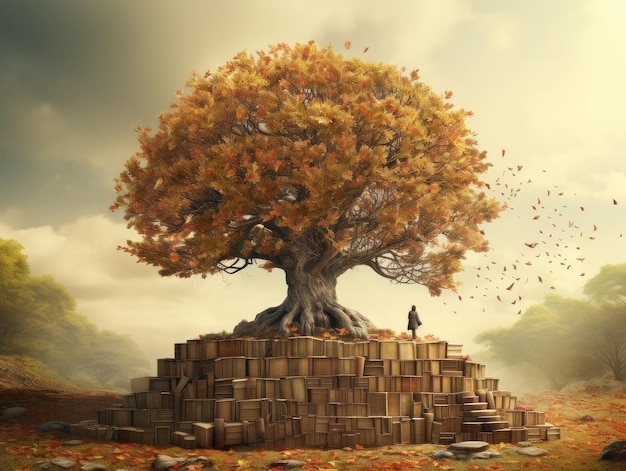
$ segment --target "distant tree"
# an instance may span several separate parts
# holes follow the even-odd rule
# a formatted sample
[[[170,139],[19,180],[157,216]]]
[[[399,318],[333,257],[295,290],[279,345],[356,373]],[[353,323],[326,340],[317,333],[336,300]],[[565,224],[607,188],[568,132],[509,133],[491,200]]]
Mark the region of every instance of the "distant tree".
[[[601,269],[599,274],[595,276],[586,283],[584,288],[584,292],[591,300],[597,304],[606,303],[617,304],[622,306],[626,305],[626,264],[615,264],[613,265],[604,265]]]
[[[76,312],[76,302],[66,288],[49,275],[33,277],[26,257],[22,252],[24,248],[17,241],[0,239],[0,354],[28,356],[40,360],[66,378],[74,378],[83,375],[103,386],[110,384],[115,377],[130,378],[133,374],[145,372],[146,360],[133,341],[128,337],[107,331],[101,331],[85,316]]]
[[[449,91],[442,98],[418,81],[417,71],[406,75],[395,67],[345,58],[331,48],[321,49],[311,42],[290,47],[282,43],[256,56],[242,52],[211,75],[193,76],[170,110],[161,114],[158,131],[139,128],[140,151],[128,161],[115,186],[119,194],[112,208],[124,207],[128,225],[142,235],[141,241],[128,241],[123,250],[160,269],[160,275],[186,277],[196,274],[235,273],[260,260],[264,269],[282,269],[289,290],[283,304],[265,310],[256,316],[257,327],[294,325],[308,335],[318,327],[344,328],[356,335],[366,336],[370,321],[360,313],[339,304],[336,293],[337,277],[360,264],[395,282],[422,284],[434,295],[457,286],[453,280],[466,251],[484,251],[488,246],[478,226],[497,217],[500,207],[480,190],[484,183],[478,177],[489,168],[473,134],[464,126],[468,111],[452,109]]]
[[[135,343],[127,336],[121,335],[111,331],[105,330],[98,332],[86,339],[86,346],[83,350],[85,356],[79,360],[79,371],[101,385],[114,385],[117,379],[134,377],[139,375],[147,370],[147,362]]]
[[[602,266],[600,273],[586,283],[584,289],[587,299],[575,300],[554,295],[546,296],[543,305],[531,306],[512,327],[484,331],[476,337],[477,342],[486,344],[490,352],[507,365],[531,364],[545,375],[557,390],[572,379],[602,376],[609,372],[615,380],[624,381],[626,372],[626,264]]]
[[[598,274],[588,281],[585,285],[584,292],[598,308],[598,314],[593,318],[589,318],[579,327],[579,337],[586,346],[611,372],[616,380],[624,381],[626,372],[626,264],[604,265]]]
[[[30,274],[30,270],[25,256],[20,252],[24,249],[17,241],[0,239],[0,353],[6,353],[8,349],[12,348],[13,340],[23,330],[21,320],[23,315],[21,311],[24,305],[24,297],[29,295],[21,289],[27,281]]]
[[[531,306],[513,326],[506,328],[491,329],[481,333],[476,338],[477,342],[487,345],[490,352],[504,365],[521,366],[530,365],[539,374],[549,381],[552,388],[559,390],[572,379],[586,375],[590,371],[597,372],[583,366],[588,364],[586,352],[580,350],[580,345],[576,346],[569,331],[569,324],[556,312],[550,308],[545,304]],[[553,306],[561,301],[553,300]],[[560,298],[563,302],[567,300]]]
[[[624,306],[605,305],[599,308],[595,318],[586,319],[586,323],[580,324],[577,333],[581,345],[594,355],[604,367],[608,369],[616,381],[624,381],[626,370],[626,311]]]

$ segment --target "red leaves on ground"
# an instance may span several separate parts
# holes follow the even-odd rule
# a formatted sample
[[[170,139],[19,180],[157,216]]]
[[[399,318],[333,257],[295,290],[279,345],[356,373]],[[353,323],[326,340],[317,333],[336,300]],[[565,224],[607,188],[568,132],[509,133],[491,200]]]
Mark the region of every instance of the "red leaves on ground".
[[[147,469],[156,456],[164,451],[148,445],[130,444],[111,442],[87,442],[77,447],[69,447],[62,445],[66,435],[36,432],[36,425],[44,421],[67,418],[69,422],[93,418],[97,410],[120,400],[115,396],[98,397],[91,394],[58,394],[47,391],[14,391],[0,390],[0,410],[11,405],[24,405],[28,410],[28,416],[2,423],[4,428],[0,433],[0,441],[6,453],[16,461],[9,469],[29,471],[35,462],[56,457],[63,457],[79,461],[95,461],[131,470]],[[489,471],[541,468],[564,469],[563,466],[579,466],[596,461],[604,445],[623,438],[626,433],[626,394],[619,391],[602,393],[579,393],[570,395],[551,393],[524,396],[525,409],[547,410],[550,421],[562,427],[563,439],[558,442],[547,442],[544,446],[553,452],[545,458],[515,461],[495,460],[484,463],[470,462],[468,468]],[[216,469],[244,469],[240,463],[259,463],[294,457],[306,463],[303,469],[375,469],[388,470],[431,469],[451,469],[447,460],[435,461],[429,457],[431,452],[416,446],[394,446],[372,449],[357,445],[340,450],[298,449],[270,450],[167,450],[166,454],[174,456],[209,456],[216,464]],[[596,420],[592,422],[580,422],[582,414],[592,414]]]

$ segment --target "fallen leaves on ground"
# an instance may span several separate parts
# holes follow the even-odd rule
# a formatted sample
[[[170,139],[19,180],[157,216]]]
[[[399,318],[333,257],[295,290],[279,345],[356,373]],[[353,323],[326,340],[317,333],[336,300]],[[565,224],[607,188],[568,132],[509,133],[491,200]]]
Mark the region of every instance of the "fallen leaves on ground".
[[[399,445],[371,448],[359,445],[338,449],[295,449],[269,450],[240,447],[224,450],[186,450],[176,447],[158,447],[146,445],[89,440],[64,433],[45,433],[37,430],[38,425],[48,420],[61,420],[71,422],[95,418],[98,410],[120,401],[120,397],[112,394],[84,392],[63,393],[56,391],[0,389],[0,410],[15,406],[27,407],[27,416],[0,422],[0,469],[28,471],[41,469],[38,464],[54,458],[65,458],[78,462],[71,471],[79,470],[82,463],[93,462],[104,464],[111,469],[147,470],[158,454],[164,454],[176,457],[207,457],[215,463],[214,470],[267,470],[270,463],[286,459],[296,459],[303,462],[302,471],[330,469],[369,470],[469,470],[496,471],[514,469],[533,469],[604,470],[615,469],[615,463],[602,462],[597,459],[603,446],[626,437],[626,390],[570,394],[545,393],[525,395],[520,402],[546,412],[548,421],[561,427],[561,440],[537,443],[538,447],[549,450],[551,454],[537,459],[527,460],[504,452],[513,445],[493,445],[503,456],[497,459],[464,461],[432,458],[433,452],[447,447],[435,445]],[[78,437],[86,443],[75,446],[65,446],[63,441]],[[593,417],[593,421],[581,420],[586,415]]]

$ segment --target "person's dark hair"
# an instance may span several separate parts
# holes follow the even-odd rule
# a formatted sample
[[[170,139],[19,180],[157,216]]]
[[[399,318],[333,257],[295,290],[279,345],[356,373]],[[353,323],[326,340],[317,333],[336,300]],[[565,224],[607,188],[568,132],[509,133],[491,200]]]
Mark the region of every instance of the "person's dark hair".
[[[416,306],[414,305],[412,305],[412,310],[416,310]]]

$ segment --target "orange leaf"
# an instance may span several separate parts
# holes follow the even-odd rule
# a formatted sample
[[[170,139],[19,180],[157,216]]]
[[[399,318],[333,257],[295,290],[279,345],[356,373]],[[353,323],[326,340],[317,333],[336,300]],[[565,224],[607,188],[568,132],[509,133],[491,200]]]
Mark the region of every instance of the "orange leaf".
[[[180,259],[179,253],[173,252],[169,254],[170,261],[174,263],[178,262]]]

